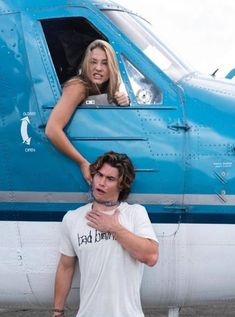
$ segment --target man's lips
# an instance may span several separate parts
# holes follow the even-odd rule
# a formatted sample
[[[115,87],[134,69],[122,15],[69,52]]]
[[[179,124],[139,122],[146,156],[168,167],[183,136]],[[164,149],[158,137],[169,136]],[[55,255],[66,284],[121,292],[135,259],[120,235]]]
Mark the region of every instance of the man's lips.
[[[96,191],[102,194],[105,194],[105,191],[99,188],[96,188]]]

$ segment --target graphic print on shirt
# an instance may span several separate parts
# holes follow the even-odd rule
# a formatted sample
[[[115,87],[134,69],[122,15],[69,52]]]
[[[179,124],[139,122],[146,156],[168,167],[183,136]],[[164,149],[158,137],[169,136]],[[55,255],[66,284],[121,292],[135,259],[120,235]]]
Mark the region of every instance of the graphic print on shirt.
[[[95,243],[97,243],[103,240],[116,240],[116,238],[109,232],[101,232],[96,229],[94,232],[94,230],[90,230],[88,234],[86,234],[80,235],[79,233],[77,234],[78,246],[90,244]]]

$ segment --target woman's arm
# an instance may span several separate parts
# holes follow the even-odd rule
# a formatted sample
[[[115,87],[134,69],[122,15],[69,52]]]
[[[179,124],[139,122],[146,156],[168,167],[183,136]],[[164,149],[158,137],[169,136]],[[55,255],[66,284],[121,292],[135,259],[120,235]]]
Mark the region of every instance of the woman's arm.
[[[64,131],[65,127],[69,121],[77,107],[84,99],[86,94],[85,86],[81,83],[77,82],[73,82],[66,85],[63,89],[62,95],[60,99],[54,108],[51,114],[47,123],[45,132],[47,136],[54,145],[61,151],[72,159],[79,164],[84,177],[87,182],[90,183],[91,179],[89,168],[89,163],[79,152],[72,144],[69,140]]]

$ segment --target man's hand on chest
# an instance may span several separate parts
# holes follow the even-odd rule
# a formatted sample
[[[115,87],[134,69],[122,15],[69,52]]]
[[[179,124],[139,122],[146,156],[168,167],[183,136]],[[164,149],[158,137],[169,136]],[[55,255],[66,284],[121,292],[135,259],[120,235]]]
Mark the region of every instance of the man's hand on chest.
[[[123,228],[119,221],[118,217],[120,213],[120,212],[117,208],[112,215],[107,214],[103,212],[95,210],[91,210],[91,211],[87,213],[86,218],[88,221],[87,225],[88,224],[89,226],[102,232],[108,232],[115,233],[115,232],[120,230]]]

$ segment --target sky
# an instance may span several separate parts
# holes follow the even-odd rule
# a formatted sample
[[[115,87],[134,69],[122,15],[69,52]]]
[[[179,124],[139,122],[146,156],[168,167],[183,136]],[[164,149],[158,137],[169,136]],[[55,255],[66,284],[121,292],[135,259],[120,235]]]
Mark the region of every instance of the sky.
[[[157,36],[173,50],[182,60],[187,62],[197,70],[204,73],[211,74],[218,68],[217,77],[224,77],[233,68],[235,68],[235,0],[138,0],[115,0],[119,3],[146,18],[154,27]]]

